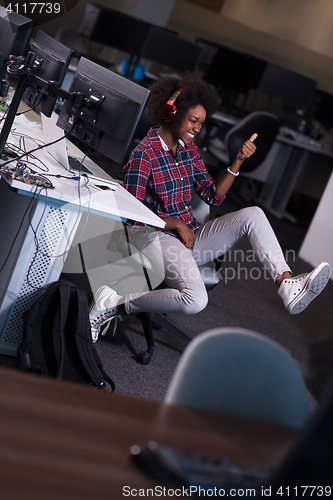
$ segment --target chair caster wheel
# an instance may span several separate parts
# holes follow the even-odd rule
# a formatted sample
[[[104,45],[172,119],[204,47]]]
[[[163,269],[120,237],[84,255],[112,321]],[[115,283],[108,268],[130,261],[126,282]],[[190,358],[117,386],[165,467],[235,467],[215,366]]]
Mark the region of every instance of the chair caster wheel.
[[[143,365],[147,365],[151,361],[152,355],[152,351],[151,353],[146,351],[141,351],[141,352],[137,354],[134,356],[133,357],[134,360]]]

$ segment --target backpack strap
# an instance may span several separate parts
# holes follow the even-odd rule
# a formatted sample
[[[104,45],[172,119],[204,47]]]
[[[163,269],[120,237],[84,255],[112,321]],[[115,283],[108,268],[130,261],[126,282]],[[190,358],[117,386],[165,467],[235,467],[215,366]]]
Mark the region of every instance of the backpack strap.
[[[31,355],[31,346],[33,338],[33,327],[34,321],[38,315],[39,310],[40,306],[40,300],[37,300],[29,310],[24,312],[22,316],[24,323],[24,327],[25,335],[17,349],[17,358],[18,368],[36,373],[41,374],[41,367],[34,364]]]
[[[62,379],[64,367],[65,349],[65,328],[68,312],[70,296],[70,286],[66,282],[62,282],[58,288],[60,299],[60,303],[59,312],[60,316],[59,321],[60,350],[59,368],[56,377],[58,379]]]
[[[105,381],[109,384],[113,392],[115,389],[115,385],[113,381],[105,371],[96,350],[92,345],[92,341],[89,317],[89,310],[86,293],[79,287],[76,290],[78,305],[77,331],[75,333],[76,344],[79,354],[90,377],[97,387],[103,389],[105,388]],[[96,363],[99,370],[98,374],[94,369]],[[79,332],[85,332],[80,336]],[[87,349],[87,345],[89,342],[89,349]]]

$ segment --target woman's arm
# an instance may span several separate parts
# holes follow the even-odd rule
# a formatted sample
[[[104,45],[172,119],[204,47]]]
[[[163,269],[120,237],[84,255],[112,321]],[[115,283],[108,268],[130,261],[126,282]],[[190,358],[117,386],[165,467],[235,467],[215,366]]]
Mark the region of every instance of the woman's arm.
[[[230,167],[229,167],[231,171],[237,174],[244,160],[250,157],[255,151],[257,147],[253,144],[257,136],[256,133],[251,136],[251,138],[244,143],[240,149],[234,161]],[[232,185],[234,181],[236,176],[231,174],[228,171],[216,184],[217,191],[220,196],[225,196]]]
[[[172,230],[176,231],[179,235],[184,245],[188,248],[192,248],[194,241],[194,237],[195,237],[194,233],[191,228],[180,219],[174,218],[166,218],[160,217],[166,224],[163,230]]]

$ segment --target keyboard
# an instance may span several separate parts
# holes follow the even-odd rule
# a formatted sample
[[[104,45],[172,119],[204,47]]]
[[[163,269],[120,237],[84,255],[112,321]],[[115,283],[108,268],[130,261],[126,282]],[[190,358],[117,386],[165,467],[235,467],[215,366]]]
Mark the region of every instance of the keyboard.
[[[281,127],[279,130],[279,134],[283,135],[286,139],[287,138],[291,139],[301,144],[307,145],[318,148],[322,148],[320,142],[308,136],[293,129],[291,129],[287,127]]]

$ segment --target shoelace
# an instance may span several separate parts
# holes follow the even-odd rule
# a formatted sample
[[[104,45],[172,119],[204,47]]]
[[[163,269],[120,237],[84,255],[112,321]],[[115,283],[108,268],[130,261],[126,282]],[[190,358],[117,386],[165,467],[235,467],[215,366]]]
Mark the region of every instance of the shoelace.
[[[283,280],[287,283],[295,283],[303,279],[308,273],[304,273],[304,274],[299,275],[295,277],[293,277],[287,280]]]
[[[112,320],[115,319],[112,335],[114,335],[116,331],[118,320],[119,318],[122,322],[123,319],[120,314],[109,317],[105,317],[108,313],[103,313],[96,318],[93,323],[93,326],[97,326],[101,327],[105,325],[102,331],[99,332],[99,336],[100,335],[104,336],[109,327]],[[100,320],[100,318],[104,318],[103,317],[105,318]]]

